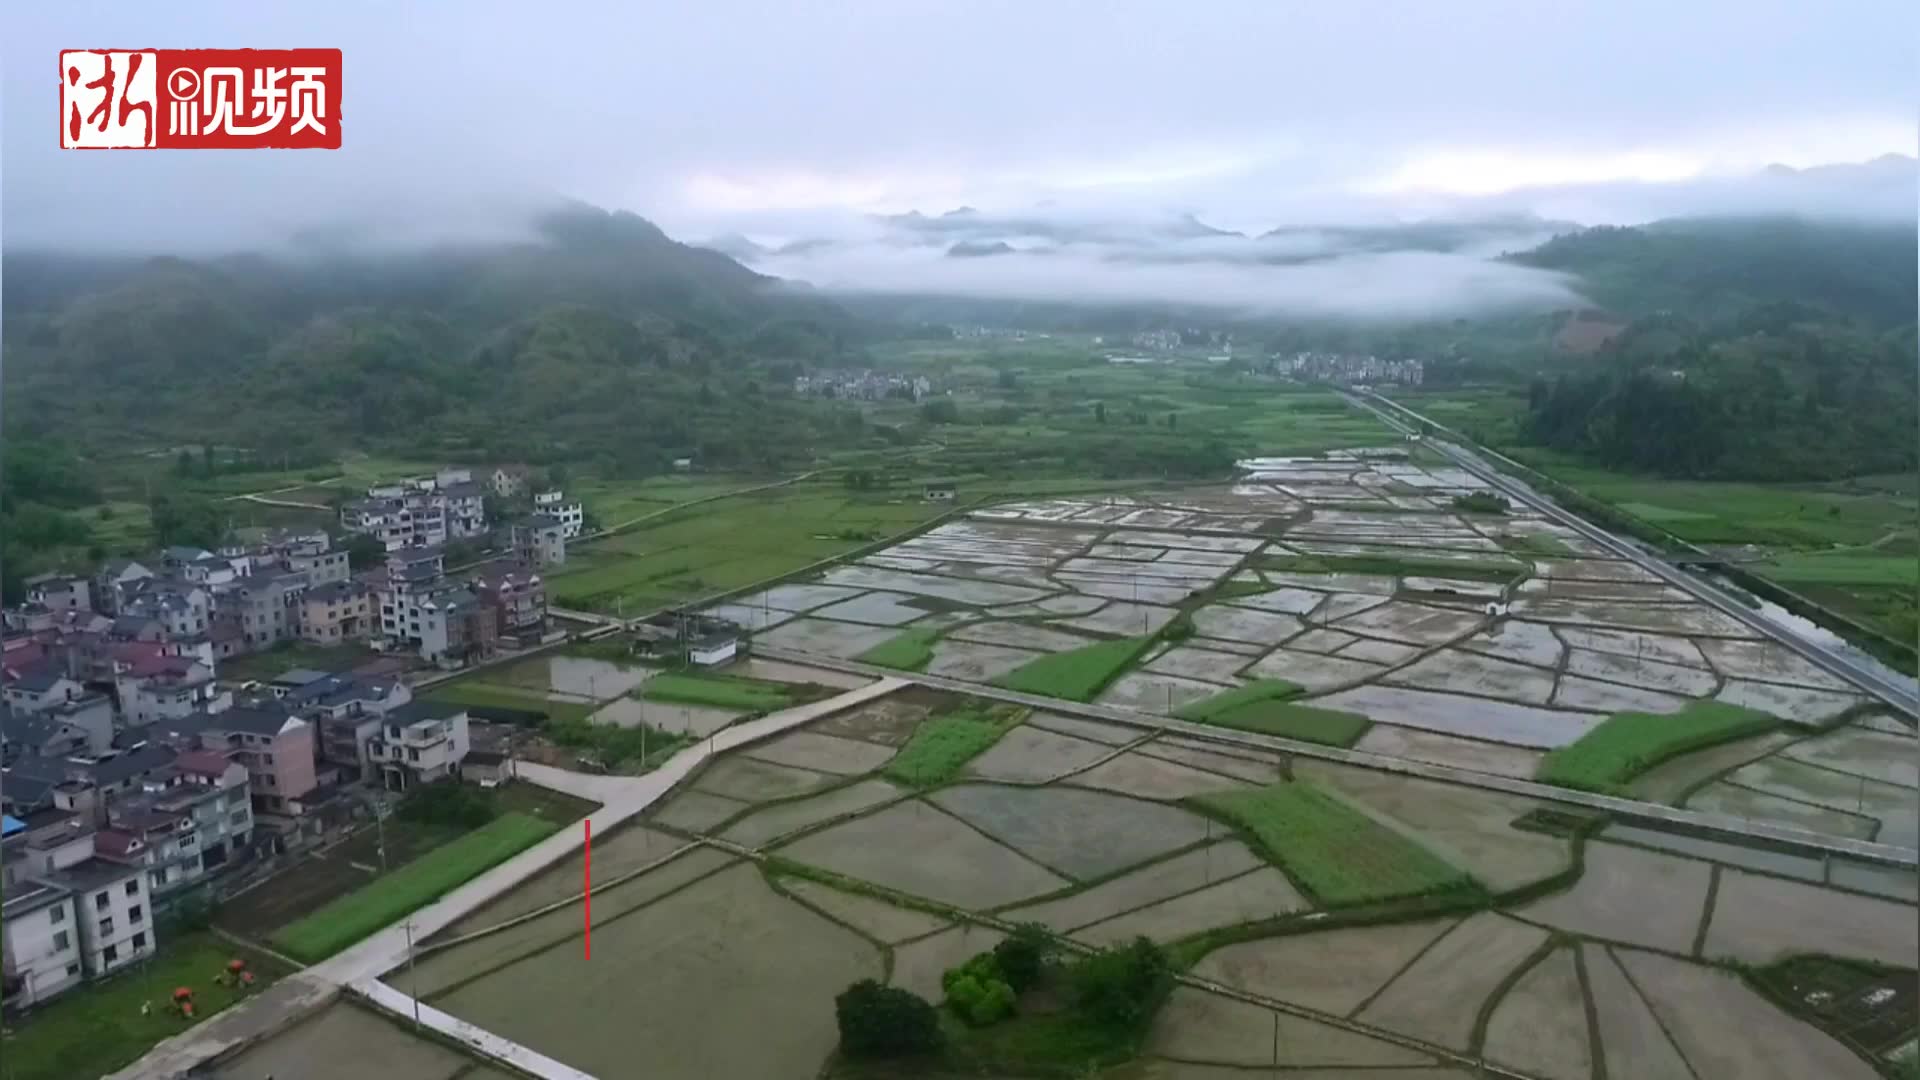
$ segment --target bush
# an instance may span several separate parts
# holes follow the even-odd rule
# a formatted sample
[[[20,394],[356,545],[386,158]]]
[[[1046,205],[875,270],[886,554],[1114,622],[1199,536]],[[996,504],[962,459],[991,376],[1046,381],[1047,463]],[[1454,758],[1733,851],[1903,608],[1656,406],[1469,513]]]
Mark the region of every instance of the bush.
[[[1457,496],[1452,499],[1452,505],[1456,509],[1471,513],[1494,514],[1506,514],[1510,509],[1510,503],[1505,497],[1493,492],[1485,491],[1477,491],[1468,494]]]
[[[918,1054],[937,1050],[940,1044],[938,1019],[931,1005],[908,991],[881,985],[870,978],[855,983],[835,998],[836,1018],[842,1052],[852,1057],[885,1057]]]
[[[1172,968],[1166,952],[1145,937],[1138,937],[1126,946],[1105,948],[1074,965],[1069,972],[1074,1006],[1088,1021],[1118,1031],[1140,1030],[1151,1018],[1161,996],[1171,984]]]
[[[1160,636],[1163,640],[1173,643],[1183,642],[1194,636],[1196,632],[1195,626],[1189,614],[1181,611],[1162,628]]]
[[[1009,984],[1002,979],[972,974],[960,974],[966,969],[956,969],[948,974],[958,975],[947,988],[947,1005],[970,1025],[977,1027],[986,1026],[1012,1015],[1015,1005],[1015,995]]]
[[[1033,923],[1018,925],[1012,934],[994,947],[992,955],[1005,981],[1017,993],[1026,991],[1038,981],[1045,963],[1053,951],[1053,941],[1044,927]]]
[[[454,780],[445,780],[413,788],[400,802],[395,814],[402,820],[424,824],[455,826],[467,829],[479,828],[497,817],[499,810],[492,792]]]

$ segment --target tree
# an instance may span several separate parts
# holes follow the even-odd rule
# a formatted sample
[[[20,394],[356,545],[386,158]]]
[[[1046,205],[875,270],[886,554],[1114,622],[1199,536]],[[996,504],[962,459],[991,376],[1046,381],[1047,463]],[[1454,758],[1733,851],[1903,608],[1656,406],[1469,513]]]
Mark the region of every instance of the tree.
[[[191,475],[194,469],[194,460],[189,450],[181,448],[176,457],[174,470],[176,475],[185,476]]]
[[[1015,927],[1014,932],[994,947],[992,954],[1000,972],[1008,984],[1016,993],[1023,992],[1038,982],[1045,963],[1055,950],[1053,940],[1044,926],[1032,923],[1023,923]]]
[[[920,409],[922,419],[930,423],[943,425],[958,423],[959,413],[956,403],[948,399],[941,398],[925,402]]]
[[[1075,1007],[1091,1022],[1120,1031],[1137,1031],[1149,1020],[1162,995],[1171,982],[1171,964],[1164,950],[1145,937],[1137,937],[1128,945],[1104,949],[1083,959],[1070,970],[1070,980]]]
[[[212,477],[216,471],[214,456],[214,448],[209,444],[203,444],[201,454],[201,471],[204,476]]]
[[[387,554],[385,544],[376,536],[366,533],[354,533],[346,541],[344,547],[348,554],[350,568],[357,571],[378,566],[384,563]]]
[[[910,992],[866,979],[855,983],[835,998],[835,1011],[842,1052],[851,1057],[893,1057],[927,1053],[937,1050],[940,1044],[938,1017],[930,1004]]]
[[[1096,402],[1094,408],[1094,418],[1096,423],[1105,424],[1107,419],[1106,407],[1103,402]]]
[[[219,547],[227,532],[224,514],[216,504],[205,498],[188,494],[163,492],[153,495],[150,504],[155,539],[161,547],[180,545],[210,549]]]

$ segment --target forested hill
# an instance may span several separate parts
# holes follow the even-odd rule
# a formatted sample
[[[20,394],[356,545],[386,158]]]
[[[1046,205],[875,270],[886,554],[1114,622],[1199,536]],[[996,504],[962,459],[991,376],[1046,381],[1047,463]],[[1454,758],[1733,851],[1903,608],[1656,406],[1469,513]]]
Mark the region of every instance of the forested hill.
[[[1693,477],[1757,480],[1824,479],[1875,473],[1912,473],[1920,464],[1913,428],[1920,397],[1916,389],[1914,324],[1882,332],[1820,319],[1820,312],[1803,306],[1783,304],[1755,309],[1732,324],[1708,329],[1678,316],[1656,316],[1636,322],[1606,353],[1580,368],[1533,383],[1524,437],[1531,442],[1581,454],[1614,467]]]
[[[1787,301],[1822,309],[1829,317],[1884,330],[1914,321],[1916,231],[1913,222],[1876,224],[1775,217],[1674,219],[1639,227],[1600,227],[1560,236],[1531,251],[1508,256],[1512,262],[1571,273],[1580,279],[1580,290],[1598,305],[1633,317],[1668,310],[1705,323],[1725,323],[1760,305]]]
[[[701,450],[718,462],[747,463],[809,440],[798,412],[761,403],[758,387],[795,365],[831,362],[854,344],[857,323],[837,305],[746,269],[720,253],[676,243],[644,218],[575,205],[539,218],[525,241],[414,253],[354,256],[104,259],[9,253],[5,265],[6,422],[10,433],[51,433],[78,444],[204,442],[328,457],[351,445],[538,459],[543,453],[650,459]],[[721,412],[726,424],[702,425],[702,416]]]

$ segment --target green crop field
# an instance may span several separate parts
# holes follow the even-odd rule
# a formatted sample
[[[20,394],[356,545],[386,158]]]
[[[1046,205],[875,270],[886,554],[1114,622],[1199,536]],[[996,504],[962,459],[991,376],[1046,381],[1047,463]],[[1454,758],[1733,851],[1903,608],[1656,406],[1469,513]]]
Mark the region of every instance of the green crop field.
[[[1789,584],[1883,585],[1912,587],[1920,583],[1920,560],[1910,555],[1837,553],[1795,553],[1787,554],[1753,568],[1764,575]]]
[[[1089,701],[1130,666],[1155,638],[1147,636],[1105,642],[1047,656],[1031,661],[994,680],[994,685],[1014,690],[1077,701]]]
[[[548,575],[550,593],[556,606],[636,614],[738,588],[790,572],[920,524],[941,512],[939,505],[925,502],[917,490],[910,495],[868,496],[851,492],[838,483],[810,482],[711,502],[649,521],[617,535],[570,550],[567,564]]]
[[[514,811],[468,833],[282,929],[271,938],[277,948],[304,962],[317,963],[391,924],[558,830],[558,824]]]
[[[742,709],[750,711],[769,711],[786,707],[794,702],[792,688],[787,684],[749,678],[668,672],[654,676],[639,687],[636,693],[648,700]]]
[[[1784,722],[1770,714],[1717,702],[1697,702],[1675,715],[1663,715],[1627,712],[1613,715],[1573,743],[1547,753],[1538,767],[1536,778],[1560,786],[1608,794],[1624,793],[1626,781],[1664,761],[1687,752],[1776,729]]]
[[[937,630],[907,630],[855,658],[861,662],[907,671],[921,671],[933,657],[932,647],[939,638],[941,632]]]
[[[920,724],[907,744],[884,768],[884,776],[914,787],[929,787],[953,778],[966,763],[992,746],[1024,717],[1024,710],[998,706],[991,709],[966,709],[931,717]]]
[[[1284,700],[1299,694],[1301,687],[1283,680],[1262,680],[1189,704],[1176,711],[1178,717],[1219,726],[1344,747],[1355,743],[1370,725],[1368,718],[1357,714],[1315,707]]]
[[[1195,802],[1240,826],[1268,856],[1325,906],[1343,906],[1473,887],[1472,878],[1417,843],[1381,825],[1321,789],[1301,780],[1195,797]]]
[[[463,679],[431,688],[422,696],[428,700],[473,707],[494,708],[544,713],[553,721],[583,720],[599,708],[599,704],[580,700],[557,700],[539,692],[472,679]]]

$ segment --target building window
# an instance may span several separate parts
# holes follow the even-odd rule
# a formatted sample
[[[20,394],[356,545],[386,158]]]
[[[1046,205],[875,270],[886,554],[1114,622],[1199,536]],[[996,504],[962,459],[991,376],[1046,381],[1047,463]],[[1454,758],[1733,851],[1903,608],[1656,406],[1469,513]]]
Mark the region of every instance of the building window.
[[[64,905],[60,905],[53,908],[50,915],[50,922],[55,923],[59,923],[64,921],[66,916],[66,909]]]
[[[67,931],[59,931],[54,934],[52,940],[54,952],[60,952],[64,951],[70,946],[70,939]]]
[[[138,879],[130,880],[125,883],[125,894],[130,897],[139,895]]]
[[[104,961],[110,965],[117,961],[118,955],[118,950],[117,945],[107,945],[103,952]]]
[[[99,920],[98,925],[98,931],[101,936],[110,936],[114,931],[115,924],[111,917]]]
[[[263,754],[264,764],[270,766],[273,764],[273,758],[271,754]]]
[[[129,911],[129,923],[138,923],[142,921],[143,917],[142,907],[139,905],[132,905]]]
[[[80,975],[80,964],[76,962],[68,965],[66,969],[66,976],[73,977]]]
[[[147,944],[146,934],[142,932],[134,935],[132,939],[132,947],[137,951],[145,949]]]
[[[110,903],[110,894],[106,891],[101,891],[95,896],[97,910],[108,910]]]
[[[168,872],[166,868],[160,868],[151,872],[150,877],[154,886],[157,887],[165,884],[167,880]]]

